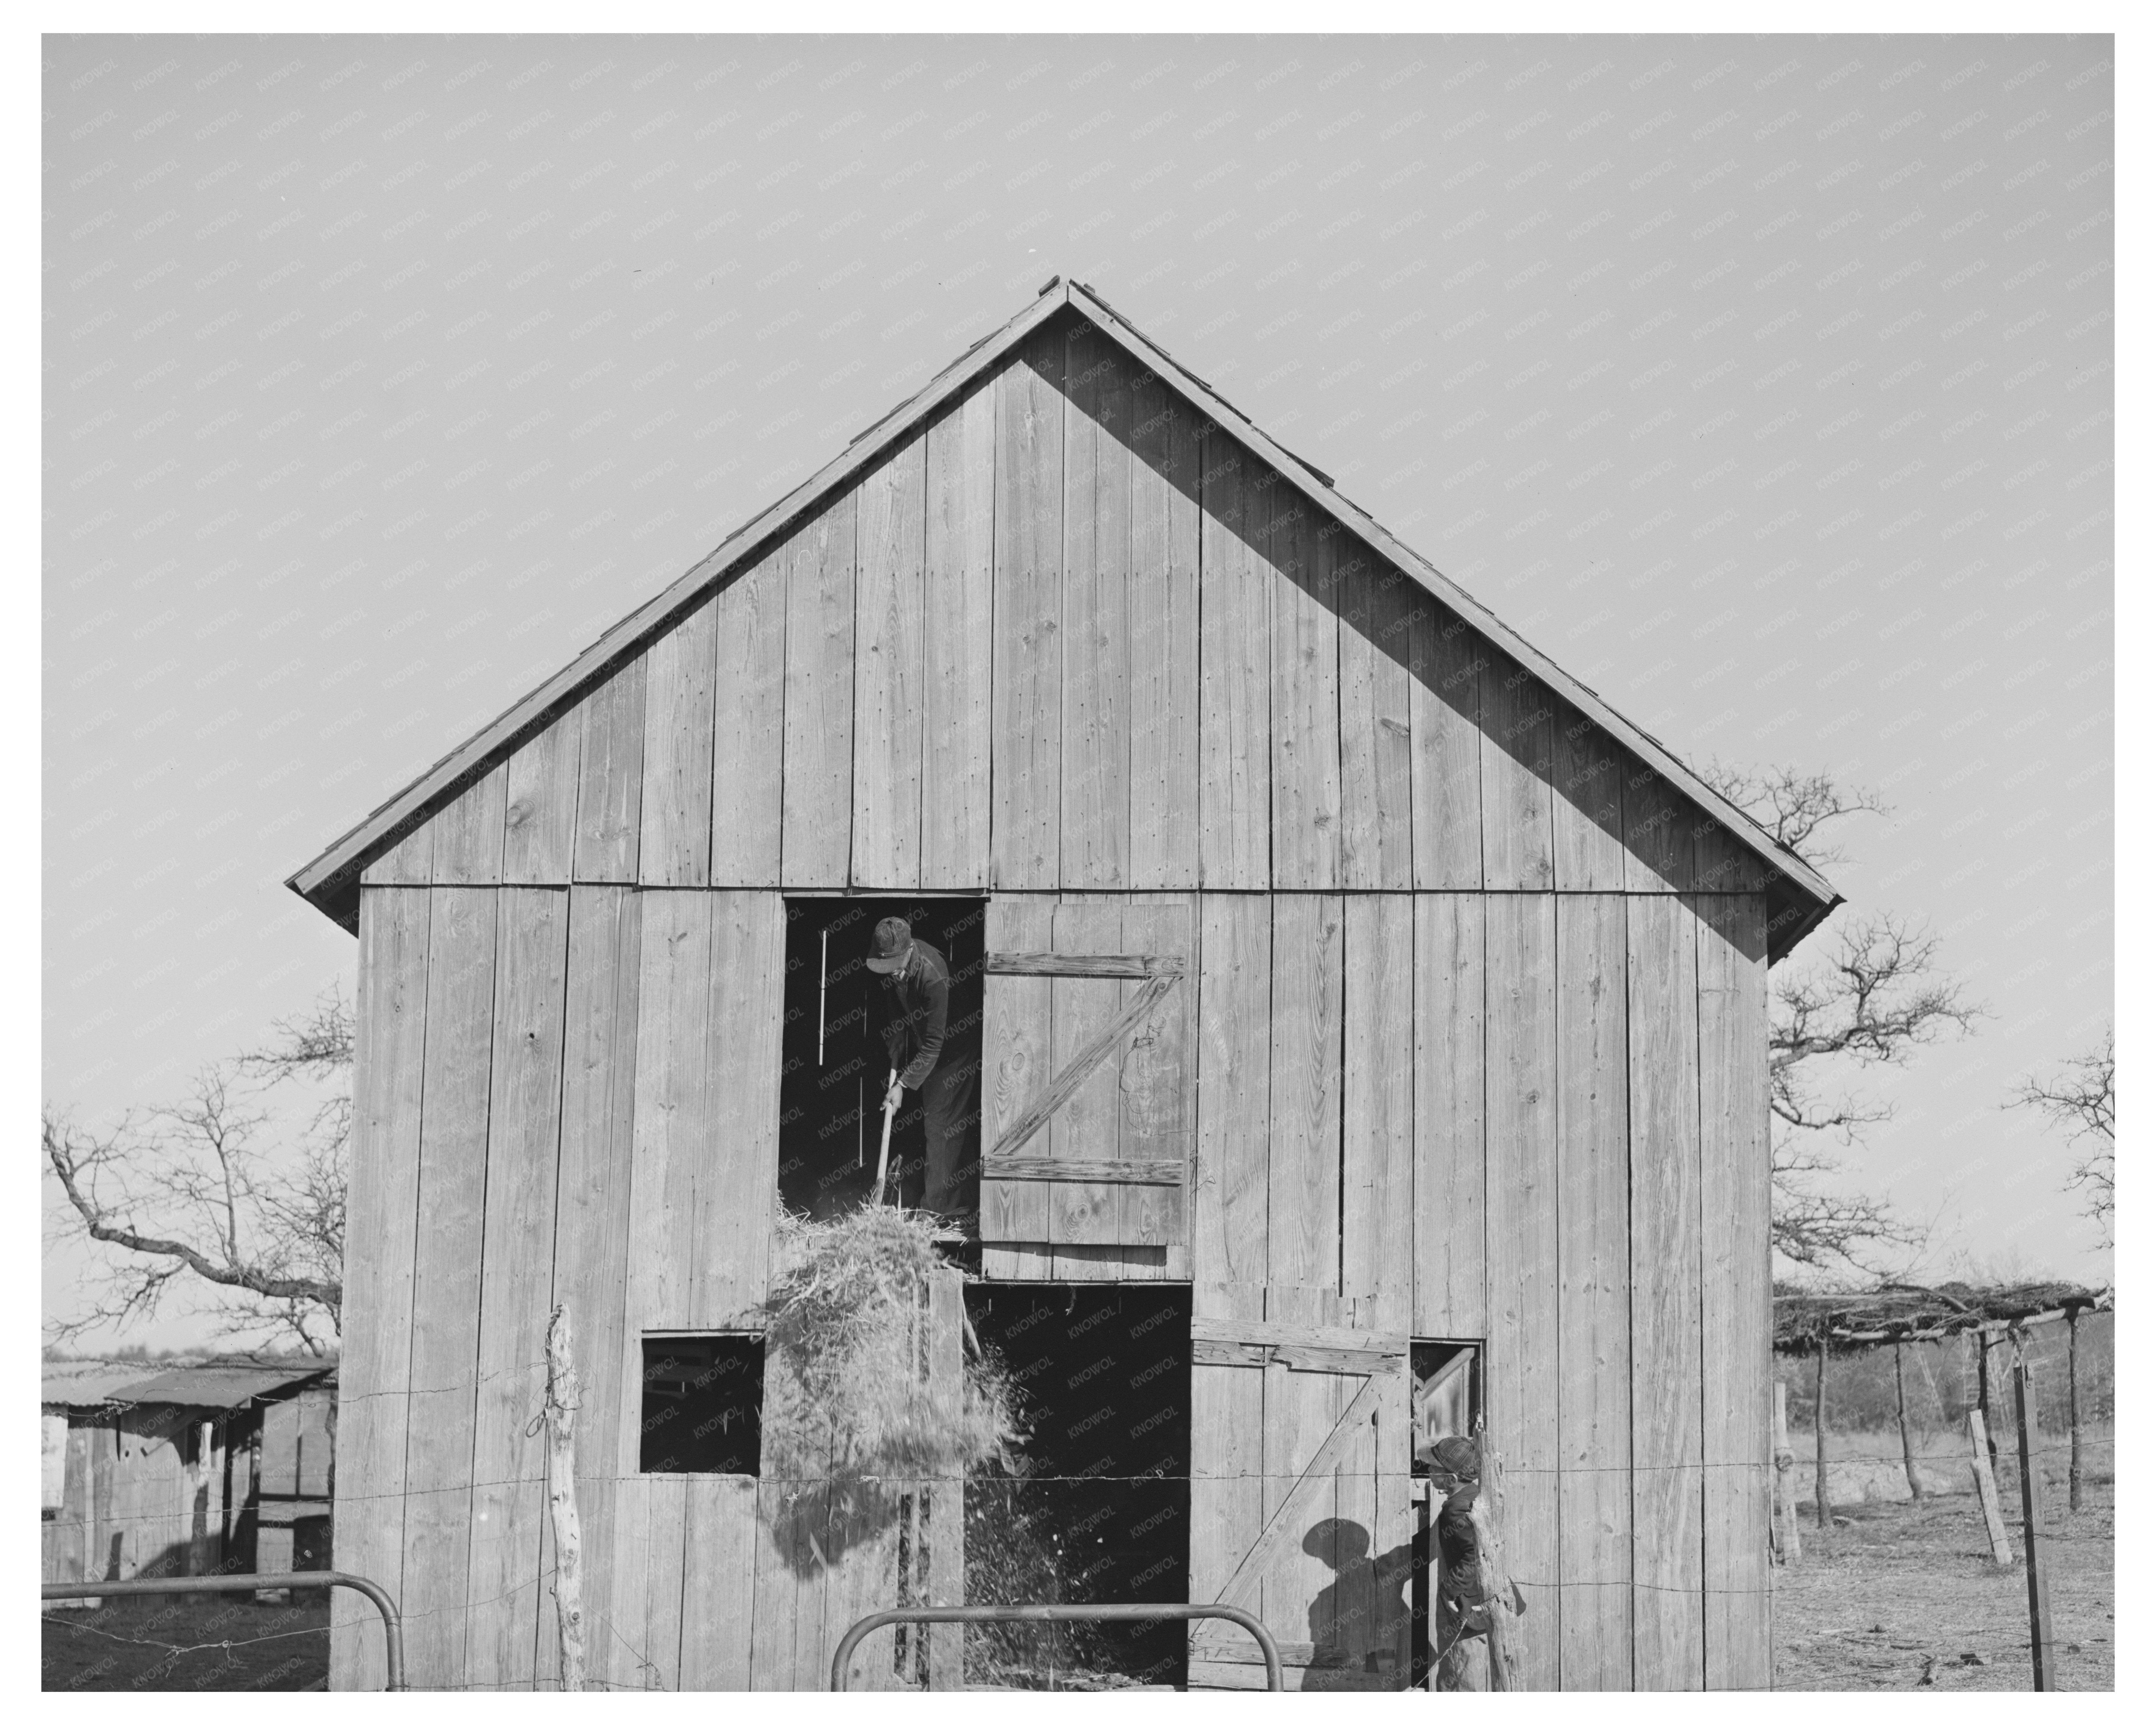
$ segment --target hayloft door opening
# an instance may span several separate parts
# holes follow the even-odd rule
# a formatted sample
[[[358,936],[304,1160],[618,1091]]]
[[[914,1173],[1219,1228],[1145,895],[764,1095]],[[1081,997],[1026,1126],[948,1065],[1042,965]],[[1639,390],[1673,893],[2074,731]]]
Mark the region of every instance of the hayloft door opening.
[[[988,1282],[965,1288],[966,1312],[981,1344],[1019,1387],[1031,1430],[1023,1445],[1024,1476],[972,1477],[965,1487],[966,1603],[1177,1603],[1190,1599],[1191,1296],[1188,1288],[1155,1284]],[[968,1631],[967,1680],[1018,1687],[1182,1686],[1186,1681],[1186,1625],[1168,1622],[1091,1625],[987,1625]]]
[[[905,1092],[892,1123],[891,1197],[915,1208],[929,1199],[930,1152],[942,1158],[943,1186],[936,1207],[955,1214],[978,1214],[983,899],[910,896],[788,897],[778,1175],[779,1198],[787,1209],[820,1221],[856,1209],[871,1198],[879,1158],[885,1090],[891,1064],[885,1033],[894,1017],[894,989],[869,966],[880,923],[902,919],[922,954],[906,991],[919,1004],[937,966],[948,972],[947,1001],[934,1055]],[[905,1040],[906,1055],[919,1060],[937,1027],[916,1010]]]

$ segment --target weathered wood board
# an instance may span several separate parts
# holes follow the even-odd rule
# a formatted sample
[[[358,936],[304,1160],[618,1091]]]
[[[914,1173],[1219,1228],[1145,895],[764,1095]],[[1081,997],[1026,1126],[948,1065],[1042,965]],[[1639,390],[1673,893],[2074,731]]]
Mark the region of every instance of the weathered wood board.
[[[1558,1315],[1558,1441],[1562,1594],[1558,1604],[1562,1686],[1568,1690],[1629,1689],[1632,1675],[1630,1434],[1630,1269],[1625,903],[1621,895],[1560,895],[1556,900]]]
[[[1770,1258],[1765,904],[1759,896],[1687,898],[1697,937],[1703,1394],[1705,1683],[1709,1689],[1763,1690],[1773,1676],[1769,1620],[1758,1606],[1773,1585],[1768,1564],[1771,1497],[1772,1292]]]
[[[1628,897],[1628,1061],[1631,1140],[1631,1389],[1635,1686],[1647,1690],[1697,1689],[1703,1682],[1700,1152],[1695,940],[1689,910],[1676,897],[1653,895]]]

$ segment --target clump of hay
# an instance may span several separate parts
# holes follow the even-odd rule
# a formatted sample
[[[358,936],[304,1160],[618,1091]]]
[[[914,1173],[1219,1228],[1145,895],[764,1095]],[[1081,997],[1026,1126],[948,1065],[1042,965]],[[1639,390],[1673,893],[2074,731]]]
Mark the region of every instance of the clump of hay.
[[[957,1386],[933,1382],[930,1373],[929,1283],[934,1274],[954,1275],[936,1250],[938,1241],[957,1239],[929,1214],[872,1205],[825,1222],[783,1215],[776,1240],[781,1266],[769,1301],[767,1348],[783,1353],[790,1389],[780,1435],[813,1473],[834,1481],[951,1479],[1011,1459],[1022,1436],[1014,1395],[998,1369],[968,1356]]]

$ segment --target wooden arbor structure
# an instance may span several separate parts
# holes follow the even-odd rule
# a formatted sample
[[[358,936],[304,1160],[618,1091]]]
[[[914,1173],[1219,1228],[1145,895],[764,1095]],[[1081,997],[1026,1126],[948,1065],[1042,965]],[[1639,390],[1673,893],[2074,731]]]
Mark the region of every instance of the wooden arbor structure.
[[[1051,282],[1034,303],[563,670],[328,847],[290,885],[360,938],[359,1045],[339,1486],[370,1508],[342,1519],[339,1563],[393,1586],[409,1620],[415,1685],[545,1685],[542,1343],[552,1303],[574,1309],[587,1382],[578,1463],[594,1678],[624,1686],[787,1686],[825,1668],[854,1581],[769,1567],[753,1481],[638,1473],[636,1364],[644,1336],[754,1327],[769,1283],[778,1170],[785,899],[855,892],[968,896],[985,901],[983,1270],[998,1281],[1182,1283],[1190,1287],[1190,1597],[1250,1599],[1309,1681],[1375,1687],[1406,1681],[1399,1562],[1409,1527],[1409,1363],[1419,1341],[1481,1350],[1485,1417],[1506,1458],[1507,1556],[1526,1601],[1519,1677],[1537,1687],[1759,1687],[1768,1677],[1768,1343],[1766,970],[1838,902],[1816,873],[1077,284]],[[379,1645],[356,1611],[338,1615],[333,1681],[379,1682]],[[1200,1643],[1192,1681],[1246,1681]]]

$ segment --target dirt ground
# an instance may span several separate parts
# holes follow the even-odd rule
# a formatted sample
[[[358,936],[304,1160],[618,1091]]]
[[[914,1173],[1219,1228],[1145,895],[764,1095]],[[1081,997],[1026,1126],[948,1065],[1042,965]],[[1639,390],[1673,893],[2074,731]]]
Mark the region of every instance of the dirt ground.
[[[1805,1690],[1911,1689],[2028,1691],[2032,1686],[2025,1580],[2020,1561],[2003,1570],[1993,1563],[1976,1497],[1965,1488],[1917,1503],[1879,1500],[1836,1503],[1836,1526],[1823,1541],[1811,1523],[1811,1504],[1803,1503],[1804,1562],[1775,1570],[1775,1686]],[[2108,1466],[2089,1486],[2080,1512],[2066,1512],[2065,1481],[2049,1481],[2045,1546],[2061,1690],[2108,1691],[2114,1686],[2113,1495]],[[2022,1539],[2018,1493],[2009,1478],[2000,1481],[2011,1543],[2018,1554]]]
[[[166,1602],[155,1599],[116,1600],[95,1609],[48,1609],[42,1623],[42,1688],[59,1692],[275,1692],[326,1689],[327,1681],[329,1606],[325,1595],[300,1594],[299,1604],[281,1607],[255,1604],[249,1596],[203,1597]]]

